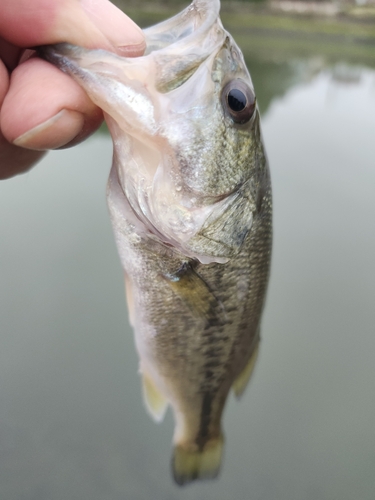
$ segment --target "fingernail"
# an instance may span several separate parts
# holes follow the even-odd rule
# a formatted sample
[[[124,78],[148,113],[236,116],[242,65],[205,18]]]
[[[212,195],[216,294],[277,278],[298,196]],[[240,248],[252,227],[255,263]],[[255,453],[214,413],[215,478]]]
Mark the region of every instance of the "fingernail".
[[[55,149],[63,146],[73,140],[79,133],[82,129],[84,124],[84,118],[83,114],[72,110],[63,109],[53,117],[24,133],[13,141],[13,144],[25,148],[37,150]]]
[[[112,43],[113,47],[126,55],[141,55],[145,48],[145,39],[142,30],[125,14],[113,4],[107,0],[98,0],[94,2],[91,0],[81,0],[82,7],[90,19],[95,25],[106,37]]]

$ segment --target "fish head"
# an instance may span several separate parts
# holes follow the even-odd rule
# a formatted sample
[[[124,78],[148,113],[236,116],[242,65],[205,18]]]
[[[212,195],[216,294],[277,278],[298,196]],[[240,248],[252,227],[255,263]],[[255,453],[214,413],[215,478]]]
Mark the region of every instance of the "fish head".
[[[127,216],[143,234],[147,234],[187,255],[204,263],[225,262],[238,251],[251,225],[260,170],[264,169],[264,153],[261,144],[258,113],[253,85],[240,50],[230,35],[222,26],[219,16],[220,1],[216,0],[195,0],[186,10],[171,19],[145,30],[147,49],[144,56],[136,58],[126,58],[101,50],[89,50],[64,44],[46,48],[44,56],[76,79],[97,105],[103,109],[114,143],[114,165],[109,188],[109,202],[113,218],[116,204],[128,212]],[[242,222],[233,225],[224,220],[239,210],[243,210]],[[246,208],[242,202],[245,189],[247,202]],[[114,189],[117,182],[121,189]]]

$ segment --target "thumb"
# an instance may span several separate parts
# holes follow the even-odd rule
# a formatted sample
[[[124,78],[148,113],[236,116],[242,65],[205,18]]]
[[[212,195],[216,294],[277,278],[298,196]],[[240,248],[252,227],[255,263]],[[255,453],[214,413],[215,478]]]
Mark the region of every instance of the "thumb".
[[[108,0],[49,0],[1,0],[0,35],[9,42],[20,47],[30,47],[47,44],[66,42],[90,48],[101,48],[130,56],[142,55],[145,47],[144,37],[140,28],[128,17]]]

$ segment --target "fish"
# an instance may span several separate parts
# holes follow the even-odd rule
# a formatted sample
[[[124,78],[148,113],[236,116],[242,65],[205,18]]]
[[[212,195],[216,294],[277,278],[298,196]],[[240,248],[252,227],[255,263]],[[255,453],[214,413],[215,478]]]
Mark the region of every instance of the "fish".
[[[195,0],[178,15],[145,30],[147,48],[143,57],[126,58],[101,50],[90,50],[67,44],[41,47],[39,54],[75,79],[103,111],[113,142],[113,162],[107,189],[108,206],[118,250],[124,272],[129,318],[134,331],[145,406],[155,421],[162,421],[168,406],[172,408],[175,420],[172,461],[173,477],[178,485],[185,485],[195,480],[216,478],[220,471],[224,441],[221,420],[230,389],[240,399],[254,369],[260,342],[260,325],[270,271],[272,239],[272,198],[270,173],[261,131],[259,111],[253,84],[240,49],[220,21],[220,0]]]

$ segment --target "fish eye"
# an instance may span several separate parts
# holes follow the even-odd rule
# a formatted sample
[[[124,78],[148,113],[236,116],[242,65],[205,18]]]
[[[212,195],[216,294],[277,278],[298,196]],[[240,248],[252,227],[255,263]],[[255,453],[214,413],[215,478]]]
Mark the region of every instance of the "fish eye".
[[[229,82],[224,88],[222,94],[224,107],[228,112],[235,123],[243,124],[249,121],[253,115],[256,107],[256,99],[252,89],[243,81],[238,79]]]

